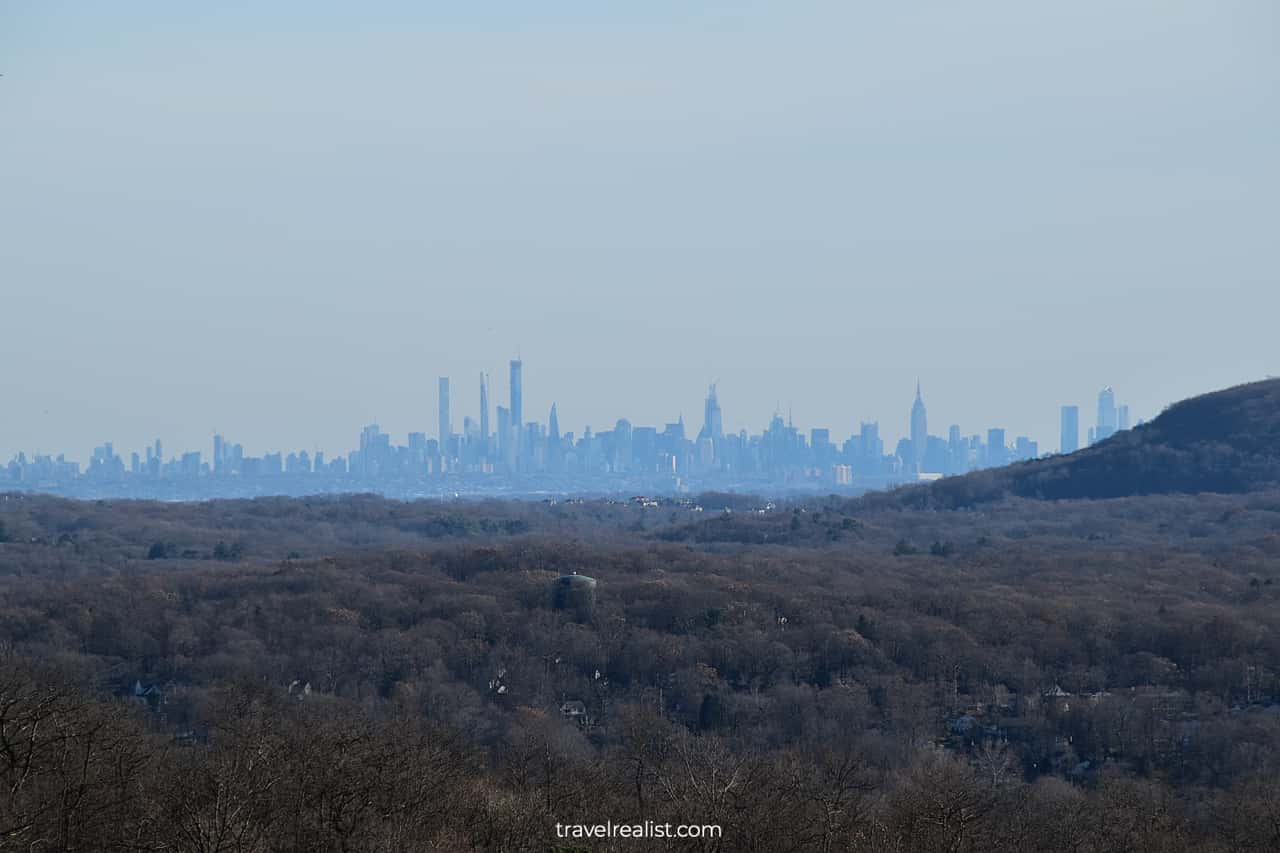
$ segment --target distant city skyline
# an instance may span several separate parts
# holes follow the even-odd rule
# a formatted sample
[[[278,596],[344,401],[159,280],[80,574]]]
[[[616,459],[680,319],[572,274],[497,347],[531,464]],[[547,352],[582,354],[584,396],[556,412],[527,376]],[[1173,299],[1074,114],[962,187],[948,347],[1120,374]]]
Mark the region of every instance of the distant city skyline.
[[[355,417],[336,410],[322,431],[333,434],[337,423],[353,423],[352,431],[369,422],[392,425],[392,434],[407,435],[419,430],[437,439],[446,428],[456,435],[462,427],[455,419],[476,420],[475,427],[488,432],[495,417],[510,416],[512,404],[524,407],[523,361],[511,359],[507,388],[497,388],[500,400],[510,401],[507,407],[490,403],[494,389],[487,371],[479,371],[478,394],[459,400],[457,390],[469,383],[457,383],[454,376],[439,375],[435,382],[425,383],[416,401],[423,415],[400,425],[379,417]],[[1045,422],[1044,413],[1029,411],[1025,415],[1004,420],[1010,433],[1026,434],[1049,452],[1064,449],[1066,409],[1074,407],[1078,433],[1076,448],[1093,442],[1096,429],[1100,438],[1152,417],[1182,397],[1166,401],[1148,412],[1130,404],[1116,405],[1111,385],[1099,391],[1082,395],[1082,401],[1055,405],[1052,429],[1042,432],[1023,429],[1016,424]],[[11,437],[22,431],[20,414],[11,410],[0,426],[0,462],[18,453],[88,457],[92,448],[107,440],[121,446],[142,446],[150,444],[159,430],[141,431],[142,438],[122,441],[100,435],[60,448],[48,440],[20,445]],[[916,399],[902,422],[866,411],[851,424],[825,423],[833,436],[856,433],[860,422],[877,421],[886,440],[911,439],[917,430],[928,427],[916,422],[920,390],[925,383],[914,379]],[[762,417],[737,415],[731,407],[728,424],[720,427],[723,433],[754,432],[777,413],[808,423],[807,407],[779,399]],[[203,438],[189,439],[200,431],[185,425],[174,433],[174,446],[198,448],[212,441],[212,436],[231,432],[222,428],[205,429]],[[286,436],[280,440],[244,441],[244,447],[263,453],[297,444],[297,439]],[[649,419],[620,415],[630,421],[658,423],[699,413],[690,405]],[[330,454],[343,452],[343,438],[329,443],[307,442],[297,446]],[[549,405],[569,403],[571,412],[577,408],[574,394],[557,394],[535,387],[540,397],[555,398]],[[593,422],[570,422],[578,432],[585,427],[610,424],[619,416],[606,416]],[[937,398],[955,397],[956,389],[939,388]],[[91,425],[77,424],[81,435],[93,432]],[[1109,415],[1104,400],[1107,393],[1113,394]],[[714,416],[718,424],[724,421],[718,407]],[[1219,389],[1201,389],[1187,397]],[[710,402],[705,398],[696,410],[702,410]],[[287,391],[281,390],[281,401],[287,403]],[[1254,381],[1260,377],[1247,377],[1240,382]],[[1001,420],[979,416],[979,420]],[[248,433],[255,432],[250,421]]]
[[[454,422],[455,414],[470,422],[474,419],[476,429],[489,435],[489,426],[496,413],[510,417],[511,422],[527,422],[523,410],[524,385],[522,359],[513,359],[509,362],[508,383],[506,390],[507,407],[498,404],[495,411],[490,411],[492,390],[488,371],[479,371],[479,392],[473,401],[458,401],[453,375],[439,375],[432,388],[424,387],[420,402],[424,412],[434,411],[434,424],[429,424],[426,417],[392,427],[391,434],[407,435],[414,432],[426,432],[438,440],[444,433],[457,434],[461,431]],[[1148,416],[1132,416],[1130,405],[1116,406],[1112,386],[1105,386],[1096,394],[1097,421],[1079,421],[1080,404],[1073,403],[1060,405],[1054,433],[1042,435],[1014,426],[1004,427],[1010,431],[1027,435],[1047,449],[1058,451],[1064,448],[1066,408],[1074,408],[1080,435],[1073,449],[1092,443],[1096,429],[1101,439],[1120,429],[1127,429],[1136,422],[1158,414],[1159,409]],[[909,413],[902,423],[867,412],[851,424],[821,424],[835,436],[855,434],[861,422],[874,421],[880,424],[881,435],[887,440],[910,439],[929,434],[922,398],[923,382],[915,379],[914,399],[909,406]],[[776,415],[796,417],[796,405],[778,401],[765,416],[753,419],[743,416],[731,417],[727,427],[718,402],[717,382],[712,382],[711,392],[698,408],[704,423],[713,423],[718,434],[756,431]],[[19,453],[75,456],[76,448],[50,448],[47,442],[38,442],[28,446],[13,445],[11,450],[0,450],[0,461]],[[594,426],[606,428],[619,417],[636,422],[660,423],[689,415],[685,409],[673,410],[648,420],[629,417],[626,413],[598,419]],[[297,444],[297,439],[286,438],[278,441],[243,442],[245,447],[263,453]],[[11,413],[0,425],[0,449],[12,443],[13,426],[20,421]],[[332,446],[303,442],[306,449],[332,454],[344,452],[340,443]],[[334,421],[388,424],[383,419],[367,417],[353,421],[342,412],[334,412]],[[96,447],[106,440],[124,447],[129,443],[100,435],[84,440],[85,447]],[[1029,414],[1025,417],[1011,419],[1010,424],[1038,422],[1045,418]],[[213,428],[206,431],[206,443],[229,431]],[[179,438],[180,446],[197,449],[200,443]],[[573,427],[579,431],[594,425],[583,421]],[[133,446],[149,445],[154,437],[150,437],[145,440],[133,442]],[[179,436],[189,436],[193,430],[186,428],[179,431]],[[798,420],[806,421],[804,407],[800,407]],[[562,395],[572,406],[574,399],[572,394]],[[548,404],[552,407],[563,401],[557,399]],[[81,429],[87,433],[92,428],[82,424]],[[557,397],[544,390],[541,396]],[[1083,410],[1092,411],[1090,402]],[[534,420],[546,421],[545,416]]]
[[[291,493],[373,490],[400,496],[423,495],[432,488],[479,495],[503,491],[570,493],[617,489],[668,492],[713,488],[791,491],[821,489],[858,491],[994,467],[1053,453],[1035,439],[1000,426],[972,427],[950,422],[945,437],[931,433],[921,383],[917,380],[906,437],[887,444],[879,420],[863,421],[845,436],[827,426],[795,424],[792,411],[777,410],[758,432],[725,430],[717,383],[709,384],[696,436],[683,417],[653,424],[635,423],[623,416],[600,429],[561,430],[557,403],[552,403],[547,418],[523,420],[524,366],[521,358],[509,361],[508,406],[496,406],[497,431],[489,432],[488,383],[481,373],[479,410],[463,414],[461,431],[453,429],[452,378],[440,375],[436,382],[437,433],[411,429],[402,445],[377,422],[361,428],[357,449],[336,453],[296,446],[256,455],[233,436],[213,434],[211,452],[183,447],[166,457],[160,437],[140,451],[120,448],[110,439],[94,447],[86,465],[64,453],[17,453],[0,472],[0,487],[110,496],[216,497],[280,492]],[[1111,385],[1097,392],[1095,425],[1088,427],[1088,445],[1131,427],[1129,405],[1121,403]],[[1061,411],[1059,451],[1072,453],[1079,445],[1079,405],[1063,405]]]

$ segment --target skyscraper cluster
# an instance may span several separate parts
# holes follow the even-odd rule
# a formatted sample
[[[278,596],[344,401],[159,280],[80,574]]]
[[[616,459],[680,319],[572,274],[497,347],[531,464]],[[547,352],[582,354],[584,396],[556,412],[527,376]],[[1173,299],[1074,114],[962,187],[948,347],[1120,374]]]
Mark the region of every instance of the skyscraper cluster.
[[[1131,429],[1129,406],[1117,403],[1115,392],[1111,386],[1106,386],[1098,393],[1095,426],[1089,427],[1087,433],[1087,443],[1091,445],[1104,440],[1119,432]],[[1072,453],[1080,448],[1080,407],[1073,405],[1063,405],[1060,411],[1060,436],[1059,449],[1061,453]]]
[[[507,405],[498,405],[491,423],[489,376],[479,375],[479,412],[464,416],[460,431],[455,429],[450,377],[439,377],[436,385],[437,425],[434,437],[411,431],[401,446],[375,423],[362,429],[356,450],[328,460],[319,450],[247,456],[242,446],[215,433],[208,463],[194,450],[166,460],[159,440],[125,463],[109,442],[95,449],[86,468],[60,457],[17,455],[0,473],[0,479],[20,487],[75,491],[76,483],[101,493],[232,494],[243,493],[372,490],[408,496],[451,488],[476,494],[547,491],[676,490],[695,488],[788,489],[872,488],[966,472],[1039,456],[1038,443],[1023,435],[1009,441],[1000,426],[967,435],[954,423],[944,436],[931,435],[922,387],[918,381],[906,421],[906,435],[887,453],[876,422],[864,422],[840,443],[826,427],[804,432],[777,412],[759,434],[726,432],[716,384],[711,383],[704,401],[702,422],[696,434],[688,435],[683,416],[661,426],[637,425],[622,417],[606,430],[564,431],[556,404],[551,405],[546,422],[525,419],[523,362],[510,360]],[[1091,443],[1128,427],[1128,408],[1118,404],[1109,386],[1098,395],[1097,426],[1088,430]],[[1069,453],[1079,445],[1079,409],[1073,405],[1061,409],[1061,450]]]

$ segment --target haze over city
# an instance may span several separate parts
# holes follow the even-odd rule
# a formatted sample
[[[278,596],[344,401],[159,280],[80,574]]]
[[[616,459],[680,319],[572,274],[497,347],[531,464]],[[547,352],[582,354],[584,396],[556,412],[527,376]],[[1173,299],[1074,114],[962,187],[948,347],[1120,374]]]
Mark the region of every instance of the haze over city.
[[[149,1],[111,8],[61,2],[14,3],[0,13],[0,278],[3,285],[0,460],[20,451],[63,452],[82,460],[104,439],[137,450],[162,435],[172,449],[206,449],[215,429],[258,453],[297,446],[344,453],[363,424],[377,422],[397,437],[433,429],[436,377],[454,376],[456,411],[478,408],[475,377],[521,355],[528,364],[526,410],[542,420],[555,401],[566,429],[698,420],[708,382],[719,381],[727,431],[763,429],[776,408],[843,438],[874,419],[889,443],[906,434],[914,381],[921,379],[935,421],[977,432],[996,424],[1055,448],[1061,404],[1090,408],[1099,388],[1114,384],[1137,416],[1151,417],[1177,398],[1274,373],[1273,321],[1280,299],[1271,243],[1279,198],[1280,65],[1275,4],[1078,3],[1057,10],[994,2],[946,8],[803,2],[785,5],[652,3],[621,10],[588,3],[449,5],[289,3],[198,8]]]
[[[778,409],[760,432],[726,430],[715,383],[708,390],[698,431],[681,416],[662,425],[635,424],[621,417],[608,429],[563,429],[554,403],[545,421],[524,409],[524,362],[510,361],[506,405],[490,406],[490,378],[483,373],[478,381],[479,410],[465,415],[453,407],[453,381],[448,377],[438,377],[436,437],[415,429],[402,444],[377,424],[365,425],[350,452],[336,454],[300,449],[253,455],[242,443],[218,433],[206,450],[166,447],[161,437],[142,449],[121,449],[109,440],[95,447],[86,464],[62,454],[17,454],[0,472],[0,484],[83,497],[158,497],[183,500],[217,497],[371,491],[400,498],[500,495],[508,496],[643,493],[666,495],[712,489],[782,494],[803,491],[858,493],[1035,459],[1043,455],[1038,441],[994,425],[970,434],[953,422],[940,435],[930,431],[927,409],[919,383],[909,412],[909,435],[886,445],[877,421],[863,421],[848,438],[821,426],[802,427]],[[1081,431],[1080,406],[1061,406],[1057,453],[1068,454],[1102,441],[1135,426],[1131,409],[1109,385],[1098,393],[1094,424]]]

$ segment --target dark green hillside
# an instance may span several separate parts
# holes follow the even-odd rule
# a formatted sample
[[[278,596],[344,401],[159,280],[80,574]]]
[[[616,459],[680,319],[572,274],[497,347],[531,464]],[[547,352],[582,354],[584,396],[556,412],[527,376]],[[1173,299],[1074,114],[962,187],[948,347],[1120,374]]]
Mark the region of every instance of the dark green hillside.
[[[947,479],[925,486],[900,490],[887,499],[909,506],[960,507],[996,500],[1008,495],[1045,499],[1115,498],[1135,495],[1177,493],[1240,493],[1270,487],[1280,481],[1280,380],[1268,379],[1192,398],[1173,405],[1153,421],[1075,453]],[[878,504],[884,497],[870,497],[866,501]]]

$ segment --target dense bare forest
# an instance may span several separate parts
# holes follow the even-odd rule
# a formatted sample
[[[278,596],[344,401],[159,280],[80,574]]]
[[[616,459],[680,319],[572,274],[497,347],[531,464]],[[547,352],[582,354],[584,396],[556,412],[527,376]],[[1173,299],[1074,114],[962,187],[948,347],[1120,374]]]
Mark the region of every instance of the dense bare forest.
[[[741,497],[705,496],[696,501],[404,504],[366,497],[176,505],[72,502],[12,494],[0,498],[0,638],[5,643],[0,709],[0,820],[5,846],[24,849],[339,850],[705,849],[710,850],[1079,850],[1274,849],[1280,841],[1280,687],[1277,600],[1280,594],[1280,492],[1231,496],[1183,495],[1053,503],[1012,498],[974,510],[933,511],[835,499],[774,507]],[[554,825],[608,820],[722,825],[723,838],[574,845],[557,839]],[[568,600],[556,595],[558,578],[577,572],[597,585]]]

